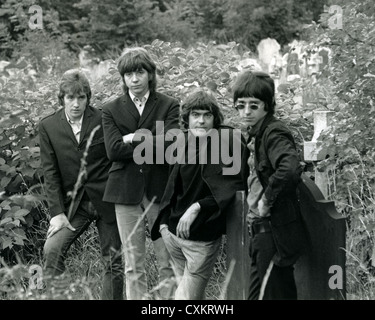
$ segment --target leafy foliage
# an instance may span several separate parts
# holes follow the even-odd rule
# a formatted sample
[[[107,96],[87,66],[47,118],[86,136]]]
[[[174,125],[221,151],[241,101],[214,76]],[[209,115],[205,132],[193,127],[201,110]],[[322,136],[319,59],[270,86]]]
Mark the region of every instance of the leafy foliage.
[[[338,9],[343,10],[330,13],[328,9],[321,17],[320,23],[311,25],[309,29],[311,42],[310,46],[328,46],[332,51],[332,57],[328,72],[328,79],[319,79],[315,85],[317,89],[325,93],[324,103],[327,109],[336,111],[331,128],[321,136],[322,146],[330,150],[335,150],[336,156],[327,159],[318,165],[323,168],[330,164],[334,166],[334,176],[330,177],[334,186],[331,196],[340,210],[348,216],[348,264],[355,280],[367,282],[374,278],[375,254],[374,238],[375,234],[375,209],[374,205],[375,179],[375,145],[374,141],[375,131],[374,127],[375,109],[374,101],[375,91],[375,60],[374,56],[375,44],[375,12],[372,1],[367,0],[355,1],[342,1]]]
[[[233,41],[254,51],[260,39],[270,37],[275,38],[281,45],[285,45],[295,38],[299,38],[299,31],[304,23],[309,23],[313,19],[317,19],[317,12],[321,11],[323,4],[328,0],[316,0],[312,1],[296,0],[268,1],[266,5],[261,1],[234,0],[230,1],[222,0],[189,0],[185,1],[175,0],[109,0],[105,1],[95,0],[72,0],[61,2],[53,2],[45,0],[41,0],[37,2],[43,10],[43,22],[48,35],[54,37],[60,37],[63,43],[75,52],[86,45],[90,45],[98,52],[102,54],[108,51],[119,51],[124,45],[137,44],[149,44],[155,39],[173,42],[181,41],[184,47],[191,45],[198,41],[204,42],[213,41],[224,44]],[[4,57],[11,57],[15,51],[13,45],[27,33],[27,25],[29,17],[28,8],[36,2],[32,0],[15,1],[11,0],[2,0],[0,4],[0,46],[4,51]]]

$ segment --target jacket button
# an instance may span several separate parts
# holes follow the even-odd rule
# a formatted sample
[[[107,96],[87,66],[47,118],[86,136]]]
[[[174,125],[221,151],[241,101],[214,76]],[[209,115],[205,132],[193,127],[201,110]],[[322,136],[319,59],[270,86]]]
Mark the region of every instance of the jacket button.
[[[142,175],[143,172],[141,168],[139,171]]]

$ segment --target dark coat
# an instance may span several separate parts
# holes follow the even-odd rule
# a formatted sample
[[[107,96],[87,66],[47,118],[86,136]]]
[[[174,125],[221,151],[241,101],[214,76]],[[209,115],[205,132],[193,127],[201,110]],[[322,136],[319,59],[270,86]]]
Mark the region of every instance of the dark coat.
[[[103,126],[106,150],[108,157],[112,163],[105,192],[104,200],[113,203],[133,205],[141,203],[144,193],[150,201],[155,195],[157,197],[155,202],[160,202],[163,193],[167,182],[169,170],[169,166],[166,162],[163,164],[138,164],[134,161],[133,152],[138,143],[128,144],[124,143],[122,137],[128,134],[145,129],[152,133],[153,138],[154,148],[157,148],[156,139],[156,121],[164,121],[164,128],[165,132],[173,128],[179,128],[179,103],[176,99],[160,93],[151,93],[146,104],[141,117],[136,107],[128,94],[119,97],[103,106]],[[164,135],[160,136],[164,141]],[[167,143],[163,146],[166,147]]]
[[[197,228],[194,223],[199,223],[205,227],[199,230],[205,229],[202,237],[202,241],[210,241],[216,239],[220,236],[225,233],[226,225],[226,215],[230,213],[230,206],[235,197],[236,192],[246,188],[243,177],[243,171],[247,163],[242,163],[243,155],[247,147],[240,133],[237,137],[233,135],[233,129],[229,127],[223,126],[222,128],[228,129],[230,133],[229,138],[224,141],[220,134],[220,144],[216,144],[230,151],[230,154],[233,154],[233,139],[239,140],[237,144],[241,146],[241,154],[235,154],[234,157],[238,157],[238,162],[239,166],[236,174],[224,175],[222,170],[226,167],[231,167],[233,164],[224,164],[221,155],[218,164],[213,164],[210,157],[210,145],[207,146],[207,163],[201,165],[201,176],[208,186],[220,210],[210,216],[205,216],[204,219],[198,219],[193,223],[192,228]],[[174,166],[169,177],[166,189],[160,204],[159,214],[151,231],[151,239],[155,240],[161,236],[159,232],[160,222],[165,216],[169,216],[171,212],[171,206],[176,198],[176,180],[177,182],[181,162],[177,162]],[[184,133],[184,140],[187,144],[187,133]],[[219,134],[222,131],[218,130]]]
[[[39,131],[41,155],[42,167],[43,167],[45,188],[47,194],[51,218],[63,212],[68,215],[71,199],[68,193],[74,190],[74,186],[78,177],[86,144],[92,130],[99,125],[100,129],[96,131],[88,151],[86,168],[87,174],[83,181],[83,186],[78,191],[71,214],[68,218],[70,219],[74,215],[85,190],[99,215],[109,222],[115,220],[115,214],[113,204],[103,202],[102,200],[107,180],[110,163],[106,155],[104,143],[103,131],[101,125],[102,114],[100,110],[94,108],[89,106],[85,109],[79,143],[77,142],[70,125],[67,121],[64,108],[60,109],[53,114],[48,116],[41,121],[39,125]]]
[[[272,205],[271,210],[271,225],[274,239],[277,251],[274,261],[276,265],[283,266],[293,264],[303,252],[306,245],[307,233],[304,227],[301,216],[299,200],[297,194],[298,185],[301,181],[301,167],[298,153],[297,153],[293,136],[285,124],[271,115],[267,115],[255,137],[255,167],[258,178],[265,191],[265,196]]]

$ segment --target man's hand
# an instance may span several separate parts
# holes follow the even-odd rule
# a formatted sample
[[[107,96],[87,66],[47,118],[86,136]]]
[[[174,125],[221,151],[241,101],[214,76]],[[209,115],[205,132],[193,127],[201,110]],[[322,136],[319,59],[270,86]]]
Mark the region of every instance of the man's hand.
[[[133,138],[135,134],[133,133],[125,135],[123,137],[123,142],[126,144],[127,143],[131,144],[133,140]]]
[[[72,226],[68,220],[66,215],[63,213],[61,213],[51,218],[50,223],[50,225],[47,232],[47,238],[49,238],[51,237],[57,232],[63,228],[66,227],[74,232],[76,229],[72,227]]]
[[[258,204],[258,210],[261,217],[269,217],[271,214],[271,206],[269,204],[267,200],[262,197],[259,201]]]
[[[176,229],[176,233],[177,237],[179,237],[183,239],[188,239],[190,235],[190,228],[192,224],[195,220],[197,216],[200,211],[200,207],[199,203],[194,203],[188,208],[180,219]]]

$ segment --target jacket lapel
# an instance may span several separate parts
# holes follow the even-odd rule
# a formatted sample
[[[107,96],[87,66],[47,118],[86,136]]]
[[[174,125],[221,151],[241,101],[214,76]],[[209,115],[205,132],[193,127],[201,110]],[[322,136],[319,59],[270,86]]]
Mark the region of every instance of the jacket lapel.
[[[68,136],[72,139],[75,144],[79,144],[78,143],[75,137],[71,127],[67,120],[65,113],[65,109],[63,108],[61,108],[60,111],[60,115],[61,125],[63,128],[63,129],[67,135]]]
[[[80,136],[80,140],[79,144],[83,144],[82,143],[85,139],[86,134],[91,122],[92,113],[93,113],[91,109],[88,107],[86,107],[86,109],[84,113],[82,125]]]
[[[256,159],[259,159],[259,150],[261,142],[264,132],[269,124],[271,122],[274,120],[274,116],[271,114],[267,114],[264,120],[261,125],[260,129],[259,130],[256,134],[255,145],[255,149]]]
[[[139,111],[137,109],[134,103],[130,97],[128,93],[124,95],[122,101],[124,102],[125,106],[125,111],[129,113],[136,121],[137,122],[139,121],[140,117]]]
[[[155,93],[151,93],[146,103],[145,107],[141,116],[138,123],[138,127],[142,126],[142,125],[155,107],[157,100],[156,94]]]

